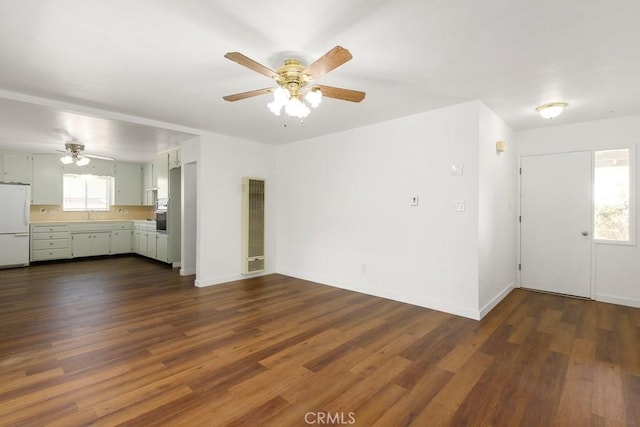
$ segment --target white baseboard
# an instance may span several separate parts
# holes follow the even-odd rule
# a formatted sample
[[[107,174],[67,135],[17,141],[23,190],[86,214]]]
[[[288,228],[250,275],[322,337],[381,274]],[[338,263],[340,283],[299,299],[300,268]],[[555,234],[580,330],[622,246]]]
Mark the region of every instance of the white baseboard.
[[[271,274],[274,272],[270,271],[264,271],[264,272],[247,275],[243,275],[239,274],[237,275],[221,276],[212,278],[208,278],[202,279],[198,278],[194,281],[195,287],[201,287],[212,286],[235,281],[240,280]]]
[[[626,306],[637,308],[640,308],[640,300],[632,299],[603,294],[596,294],[595,300],[602,302],[609,303]]]
[[[391,290],[385,289],[362,288],[357,286],[353,286],[335,281],[311,276],[296,271],[282,270],[278,270],[277,273],[325,285],[387,299],[443,312],[476,320],[480,320],[480,311],[466,307],[458,306],[439,300],[427,298],[419,298],[395,292]]]
[[[506,287],[488,303],[480,310],[479,314],[481,319],[500,303],[515,287],[515,282],[513,282]]]

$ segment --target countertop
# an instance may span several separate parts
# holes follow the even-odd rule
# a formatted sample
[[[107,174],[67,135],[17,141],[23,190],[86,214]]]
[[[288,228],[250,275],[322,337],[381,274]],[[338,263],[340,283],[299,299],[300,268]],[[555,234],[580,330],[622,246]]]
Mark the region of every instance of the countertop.
[[[128,222],[151,223],[155,223],[155,220],[146,219],[106,219],[104,220],[64,220],[42,221],[30,221],[30,224],[39,225],[69,223],[69,224],[76,223],[117,223]]]

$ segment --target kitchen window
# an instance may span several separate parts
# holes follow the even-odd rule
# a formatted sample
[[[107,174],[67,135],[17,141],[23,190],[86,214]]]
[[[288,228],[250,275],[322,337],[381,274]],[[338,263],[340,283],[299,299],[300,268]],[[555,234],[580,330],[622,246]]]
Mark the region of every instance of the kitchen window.
[[[113,199],[114,183],[114,178],[109,176],[100,176],[84,174],[75,174],[65,173],[63,176],[63,211],[109,211]]]

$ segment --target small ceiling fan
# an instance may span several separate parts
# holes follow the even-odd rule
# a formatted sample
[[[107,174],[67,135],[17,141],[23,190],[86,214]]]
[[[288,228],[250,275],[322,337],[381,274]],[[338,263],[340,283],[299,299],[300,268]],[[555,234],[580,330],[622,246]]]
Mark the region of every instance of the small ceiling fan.
[[[72,141],[65,143],[65,150],[55,150],[65,154],[65,156],[62,156],[60,160],[64,164],[69,164],[74,163],[78,166],[84,166],[90,163],[90,158],[100,159],[105,160],[114,160],[113,158],[82,153],[85,148],[84,144],[80,144],[76,139],[72,140]]]
[[[228,59],[275,80],[277,86],[224,96],[223,99],[231,102],[269,93],[274,92],[274,99],[267,107],[276,115],[280,115],[282,108],[290,117],[305,118],[310,112],[308,105],[314,108],[318,106],[323,96],[325,97],[353,102],[361,102],[365,96],[365,92],[311,83],[352,59],[351,53],[341,46],[337,46],[308,66],[303,65],[299,59],[286,59],[283,65],[275,71],[253,60],[238,52],[228,52],[224,56]]]

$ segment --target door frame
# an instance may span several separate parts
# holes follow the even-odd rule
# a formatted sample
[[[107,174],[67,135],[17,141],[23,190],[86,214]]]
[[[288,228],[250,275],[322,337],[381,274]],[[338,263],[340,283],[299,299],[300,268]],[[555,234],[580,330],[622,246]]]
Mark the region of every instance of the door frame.
[[[521,264],[521,249],[522,245],[521,230],[522,203],[521,202],[522,179],[521,171],[523,157],[532,157],[589,152],[591,160],[590,164],[591,168],[590,181],[591,191],[590,208],[590,240],[591,244],[590,257],[590,269],[589,273],[590,291],[589,299],[594,300],[596,293],[595,274],[596,276],[595,259],[596,243],[593,237],[594,227],[594,208],[593,197],[594,175],[593,171],[594,165],[594,152],[600,149],[582,149],[578,150],[574,150],[551,152],[544,152],[525,154],[518,154],[516,174],[517,176],[517,199],[518,211],[516,241],[516,253],[518,265],[516,267],[516,287],[522,288],[521,277],[521,271],[519,267]]]

